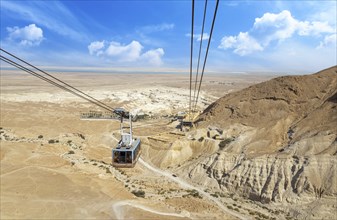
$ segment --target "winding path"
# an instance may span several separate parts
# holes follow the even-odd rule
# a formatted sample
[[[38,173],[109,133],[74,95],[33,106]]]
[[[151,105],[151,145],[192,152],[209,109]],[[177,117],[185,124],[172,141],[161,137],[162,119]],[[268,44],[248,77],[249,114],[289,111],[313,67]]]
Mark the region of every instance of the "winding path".
[[[232,211],[228,209],[217,199],[209,194],[198,188],[186,182],[178,177],[176,177],[172,176],[172,174],[154,167],[147,163],[141,158],[137,161],[148,169],[158,174],[166,177],[177,183],[182,187],[184,188],[191,189],[198,191],[199,193],[213,202],[224,212],[231,215],[243,220],[249,219],[251,219],[247,217],[238,213]]]
[[[129,206],[144,210],[145,211],[159,215],[166,216],[180,217],[183,218],[189,217],[188,212],[186,215],[182,214],[172,213],[161,212],[137,203],[133,201],[129,200],[125,200],[123,201],[117,202],[112,205],[113,210],[115,215],[117,219],[125,219],[125,216],[123,212],[122,206]]]

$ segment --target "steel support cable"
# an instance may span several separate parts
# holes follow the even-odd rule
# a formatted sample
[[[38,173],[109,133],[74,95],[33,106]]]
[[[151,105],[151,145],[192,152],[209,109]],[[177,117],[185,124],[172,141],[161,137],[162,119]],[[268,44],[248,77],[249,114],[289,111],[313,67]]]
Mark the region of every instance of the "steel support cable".
[[[191,38],[190,61],[190,83],[189,90],[190,88],[189,101],[189,120],[191,120],[191,104],[192,88],[192,68],[193,60],[192,62],[193,56],[193,43],[194,27],[194,0],[192,0],[192,17]]]
[[[16,56],[5,50],[4,49],[0,48],[0,50],[7,54],[24,63],[43,73],[57,81],[64,84],[65,85],[80,93],[85,96],[93,100],[98,103],[99,103],[109,109],[111,109],[108,111],[111,111],[115,110],[111,107],[102,102],[87,94],[63,81],[53,76],[33,65]]]
[[[113,109],[108,108],[92,100],[91,100],[84,96],[79,94],[72,90],[51,80],[21,65],[1,55],[0,54],[0,59],[5,62],[11,65],[28,73],[45,81],[55,86],[71,93],[85,100],[109,111],[113,111]]]
[[[204,11],[202,26],[201,36],[200,41],[199,51],[198,58],[197,68],[195,80],[195,83],[193,95],[193,102],[192,102],[194,106],[196,92],[197,88],[198,77],[199,69],[200,59],[201,55],[202,45],[204,31],[204,27],[205,21],[207,10],[207,4],[208,0],[205,0]]]
[[[208,43],[204,60],[203,67],[200,80],[199,85],[198,91],[195,103],[195,105],[194,109],[196,109],[197,104],[199,96],[201,85],[204,73],[206,63],[208,55],[209,48],[212,37],[213,31],[214,26],[217,12],[219,1],[220,0],[217,0],[216,3],[213,19],[211,28],[210,33],[209,40],[208,38]]]

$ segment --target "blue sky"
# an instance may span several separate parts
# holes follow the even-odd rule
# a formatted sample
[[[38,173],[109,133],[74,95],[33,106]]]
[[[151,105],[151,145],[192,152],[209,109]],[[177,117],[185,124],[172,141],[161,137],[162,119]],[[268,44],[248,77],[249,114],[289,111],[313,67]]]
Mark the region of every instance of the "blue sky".
[[[85,67],[104,68],[130,68],[149,71],[176,70],[187,71],[189,67],[191,20],[191,1],[145,1],[139,0],[127,1],[92,1],[88,0],[78,1],[1,1],[1,47],[39,66]],[[337,64],[336,52],[336,30],[337,10],[336,1],[230,1],[220,0],[218,12],[206,67],[206,71],[227,72],[250,71],[266,71],[296,73],[314,72]],[[195,3],[194,65],[195,64],[199,47],[204,1],[200,0]],[[215,5],[215,0],[209,0],[203,44],[203,54],[206,46]]]

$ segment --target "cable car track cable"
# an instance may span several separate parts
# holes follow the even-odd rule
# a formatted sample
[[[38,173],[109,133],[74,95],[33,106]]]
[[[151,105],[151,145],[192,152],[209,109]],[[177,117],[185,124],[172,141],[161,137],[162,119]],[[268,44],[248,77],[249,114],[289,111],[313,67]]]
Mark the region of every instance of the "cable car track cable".
[[[195,80],[194,92],[193,97],[193,104],[194,106],[196,92],[197,88],[198,77],[199,69],[200,60],[202,47],[203,36],[204,32],[204,27],[205,21],[207,10],[207,4],[208,0],[205,0],[204,10],[203,19],[201,35],[200,40],[199,52],[198,57],[197,70]]]
[[[53,76],[33,65],[18,57],[5,50],[1,48],[0,49],[0,50],[11,56],[20,61],[43,73],[52,78],[58,81],[78,92],[85,96],[86,96],[91,99],[98,103],[103,106],[101,106],[99,107],[105,106],[105,109],[109,109],[109,111],[113,111],[114,109],[111,107],[102,102],[87,94],[63,81]]]
[[[72,90],[49,79],[25,67],[20,64],[1,55],[0,54],[0,59],[5,62],[15,67],[28,73],[45,81],[55,86],[73,94],[74,95],[75,95],[90,102],[91,103],[96,105],[109,111],[113,111],[115,109],[111,108],[106,108],[108,107],[104,106],[99,103],[92,100]]]
[[[191,104],[192,88],[192,75],[193,53],[193,46],[194,24],[194,0],[192,0],[192,17],[191,34],[191,40],[190,57],[190,82],[189,87],[190,91],[189,98],[189,119],[191,119]]]
[[[209,40],[208,38],[208,43],[204,60],[203,67],[200,80],[199,85],[198,91],[195,103],[195,105],[194,109],[196,109],[196,107],[198,100],[201,86],[204,73],[205,68],[208,55],[209,48],[212,37],[215,21],[218,8],[219,0],[217,0],[216,3],[213,19],[211,28],[210,33]]]

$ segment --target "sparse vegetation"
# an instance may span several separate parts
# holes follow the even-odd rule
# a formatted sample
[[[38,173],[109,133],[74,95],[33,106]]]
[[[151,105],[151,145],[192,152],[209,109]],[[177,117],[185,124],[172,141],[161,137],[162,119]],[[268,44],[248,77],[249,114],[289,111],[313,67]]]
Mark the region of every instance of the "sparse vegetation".
[[[68,151],[68,154],[74,154],[76,153],[72,150]]]
[[[38,138],[41,139],[43,138],[43,135],[39,135]]]
[[[218,196],[215,192],[214,194],[209,194],[212,196],[216,198],[218,198]]]
[[[222,141],[219,143],[219,147],[220,149],[224,149],[225,147],[226,146],[234,140],[234,138],[226,138],[226,139]]]
[[[145,197],[145,191],[141,190],[133,190],[131,193],[138,197],[146,198]]]
[[[193,197],[202,199],[204,197],[201,196],[197,190],[193,189],[194,190],[187,190],[188,194],[189,195],[193,196]]]
[[[55,142],[55,140],[51,139],[47,142],[50,144],[54,144]]]
[[[111,172],[109,168],[107,166],[106,171],[106,173],[110,173],[111,175]]]

